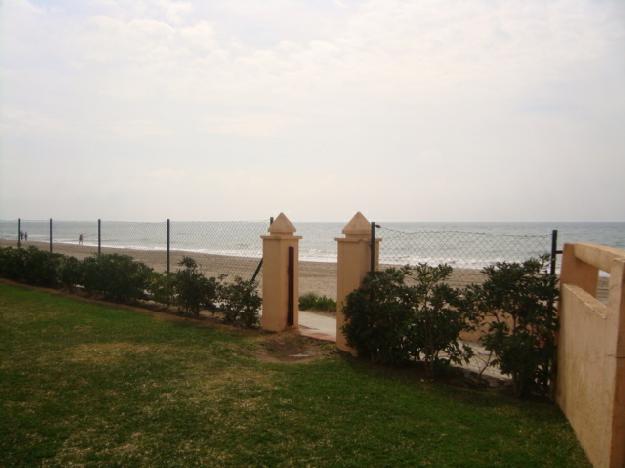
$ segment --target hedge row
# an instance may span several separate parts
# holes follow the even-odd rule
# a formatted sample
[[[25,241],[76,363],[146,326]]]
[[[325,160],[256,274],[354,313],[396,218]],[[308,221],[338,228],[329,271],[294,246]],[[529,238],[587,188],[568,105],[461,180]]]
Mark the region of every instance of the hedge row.
[[[425,264],[371,273],[365,279],[361,287],[348,296],[344,312],[347,319],[344,329],[348,342],[362,356],[383,364],[399,364],[415,360],[423,362],[427,370],[432,373],[452,363],[467,361],[472,355],[471,349],[459,341],[461,331],[479,329],[486,330],[481,339],[485,348],[495,356],[494,362],[504,374],[511,375],[516,395],[549,394],[555,363],[555,337],[558,323],[555,305],[558,293],[555,277],[544,273],[546,257],[519,263],[499,263],[483,270],[486,279],[481,285],[471,285],[464,288],[452,288],[445,283],[453,269],[446,265],[432,267]],[[0,248],[0,276],[35,285],[71,289],[80,286],[88,293],[113,301],[127,303],[149,300],[165,304],[174,303],[185,313],[198,316],[201,310],[220,311],[225,322],[253,328],[258,325],[261,300],[257,293],[257,283],[237,278],[232,282],[226,282],[223,275],[216,278],[203,276],[193,258],[184,257],[177,272],[168,277],[125,255],[111,254],[89,257],[82,260],[29,247],[29,249]]]
[[[462,344],[459,337],[461,332],[479,329],[484,331],[480,342],[494,357],[492,363],[498,366],[503,374],[511,376],[515,393],[518,397],[533,394],[549,396],[553,380],[556,347],[555,340],[558,323],[556,309],[557,296],[556,277],[545,273],[545,257],[520,263],[501,262],[484,269],[485,282],[461,288],[452,288],[446,282],[453,270],[448,264],[434,267],[425,264],[370,273],[365,279],[361,287],[348,296],[344,311],[347,321],[343,328],[349,344],[357,350],[359,355],[384,364],[399,364],[420,360],[431,374],[453,363],[468,362],[472,354],[472,349]]]
[[[199,270],[196,262],[191,257],[184,257],[177,272],[169,276],[154,271],[148,266],[125,255],[109,254],[87,257],[81,261],[73,257],[41,250],[31,246],[26,249],[8,247],[0,249],[0,276],[33,285],[72,290],[80,286],[89,294],[120,303],[132,304],[142,300],[149,300],[164,304],[176,304],[182,312],[196,316],[203,310],[223,313],[224,321],[241,326],[254,327],[258,325],[261,300],[256,291],[257,283],[236,277],[232,283],[225,282],[225,274],[217,278],[204,276]]]

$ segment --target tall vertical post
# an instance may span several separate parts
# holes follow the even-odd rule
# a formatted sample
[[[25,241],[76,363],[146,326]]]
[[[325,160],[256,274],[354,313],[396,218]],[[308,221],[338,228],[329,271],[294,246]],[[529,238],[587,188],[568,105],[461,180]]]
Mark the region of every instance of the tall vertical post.
[[[370,250],[370,272],[376,271],[376,251],[375,247],[376,239],[376,223],[371,221],[371,227]]]
[[[170,219],[168,218],[166,222],[166,272],[169,277],[170,271]]]
[[[287,326],[289,327],[293,326],[294,322],[294,262],[294,247],[290,246],[288,249],[288,298],[287,321]]]
[[[288,218],[281,212],[269,227],[269,235],[260,236],[263,241],[263,283],[261,327],[265,330],[279,332],[291,327],[298,328],[299,269],[298,254],[298,246],[301,236],[295,236],[295,228]]]
[[[343,311],[347,296],[353,291],[360,287],[363,280],[368,273],[377,269],[378,264],[380,239],[372,239],[375,227],[361,212],[357,212],[345,226],[342,231],[344,238],[336,238],[337,244],[337,299],[336,322],[336,345],[339,350],[355,353],[353,349],[348,345],[343,331],[343,327],[346,321]]]
[[[52,218],[50,218],[49,223],[49,249],[52,254],[53,251],[53,222]]]
[[[552,230],[551,243],[550,269],[550,274],[555,276],[556,270],[556,265],[557,247],[558,229]]]
[[[167,298],[167,306],[171,305],[170,304],[171,291],[170,290],[170,220],[171,219],[167,218],[166,223],[166,276]]]
[[[252,276],[251,281],[254,282],[258,274],[261,270],[263,262],[263,259],[261,255],[261,258]],[[274,219],[274,217],[270,217],[269,227],[273,223]]]
[[[22,231],[21,230],[21,218],[18,218],[18,222],[17,227],[18,225],[17,240],[17,245],[19,249],[21,246]]]
[[[97,222],[97,255],[99,256],[101,253],[101,219],[98,219]]]

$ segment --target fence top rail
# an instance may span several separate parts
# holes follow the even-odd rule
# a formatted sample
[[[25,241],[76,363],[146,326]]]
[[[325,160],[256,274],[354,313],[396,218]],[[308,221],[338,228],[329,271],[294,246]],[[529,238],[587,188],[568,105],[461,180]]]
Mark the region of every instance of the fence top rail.
[[[496,237],[526,238],[547,239],[552,235],[550,234],[518,234],[496,233],[492,233],[472,231],[452,230],[430,230],[408,231],[404,231],[386,227],[382,225],[378,225],[378,228],[395,233],[409,235],[432,234],[463,234]]]
[[[575,256],[582,261],[598,269],[609,273],[612,268],[612,264],[614,260],[619,259],[625,261],[625,250],[620,249],[597,244],[587,243],[573,243]]]

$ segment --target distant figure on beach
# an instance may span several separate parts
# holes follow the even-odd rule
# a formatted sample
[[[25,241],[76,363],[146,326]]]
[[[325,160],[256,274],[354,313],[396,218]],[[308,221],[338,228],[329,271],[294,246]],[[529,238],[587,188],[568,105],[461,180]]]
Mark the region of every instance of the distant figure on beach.
[[[24,240],[24,232],[20,230],[19,235],[20,242],[22,240]]]
[[[82,233],[80,234],[79,235],[79,245],[83,245],[84,237]]]
[[[26,232],[24,232],[24,241],[26,241],[27,243],[28,239],[28,233]]]

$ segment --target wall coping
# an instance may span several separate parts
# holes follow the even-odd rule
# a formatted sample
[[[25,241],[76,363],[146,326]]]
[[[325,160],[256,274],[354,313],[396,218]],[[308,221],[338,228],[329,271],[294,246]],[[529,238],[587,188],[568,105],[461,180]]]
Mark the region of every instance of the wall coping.
[[[604,320],[608,318],[608,309],[607,305],[601,302],[590,294],[580,287],[572,284],[563,284],[563,288],[570,292],[572,294],[580,301],[584,304],[586,310],[590,313]]]
[[[625,250],[591,243],[573,243],[574,249],[575,257],[587,264],[605,272],[610,272],[612,268],[612,264],[615,259],[625,259]]]

